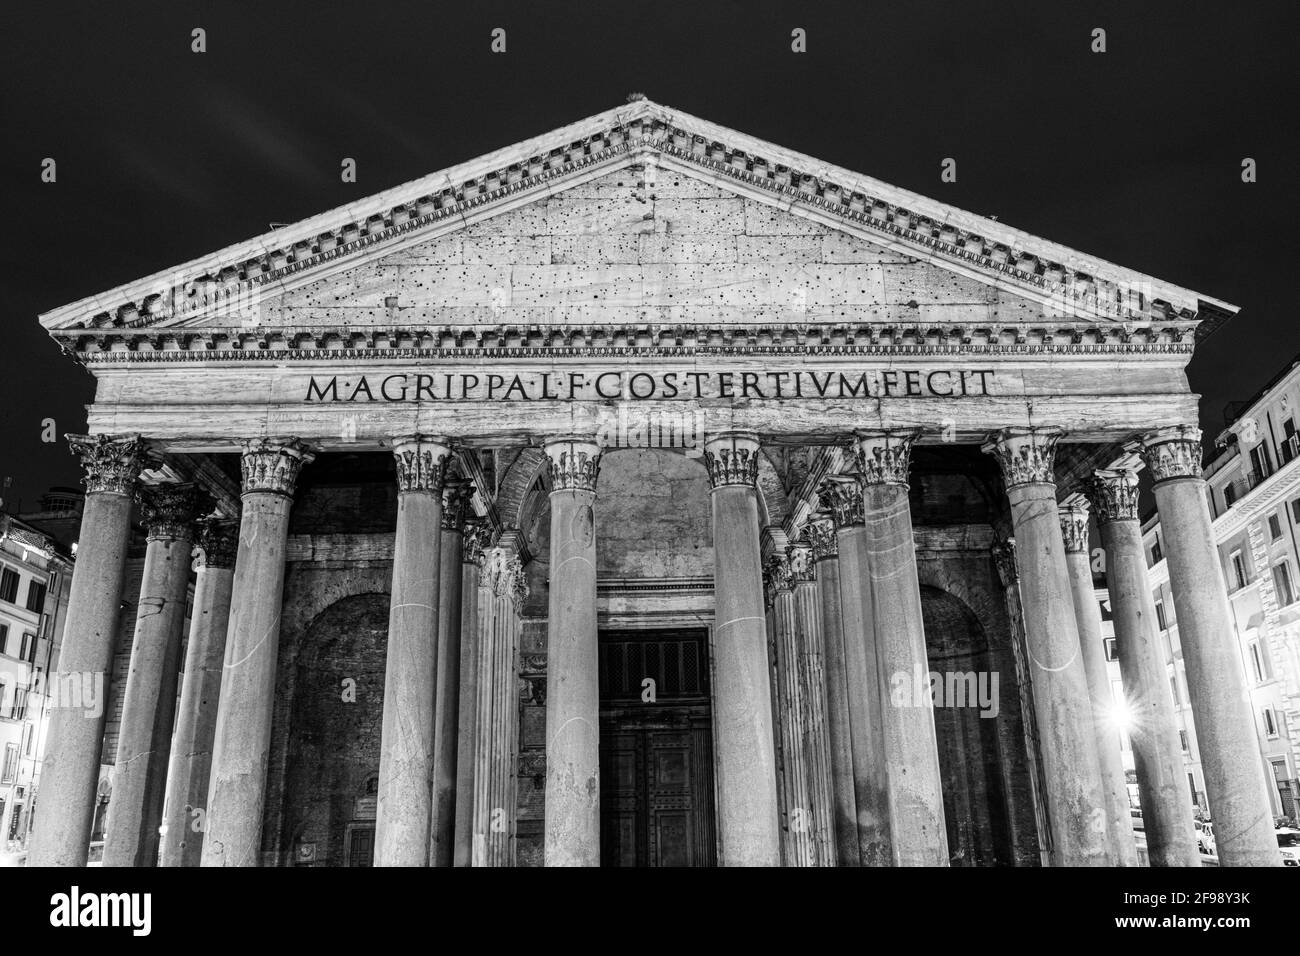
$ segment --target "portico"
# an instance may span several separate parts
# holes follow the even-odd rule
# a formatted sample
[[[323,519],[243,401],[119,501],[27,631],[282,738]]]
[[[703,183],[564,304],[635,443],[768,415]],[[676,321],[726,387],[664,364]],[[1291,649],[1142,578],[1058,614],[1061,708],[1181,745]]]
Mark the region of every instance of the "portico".
[[[1200,329],[1228,318],[1234,307],[647,101],[640,101],[202,259],[41,317],[48,330],[98,379],[86,437],[73,442],[86,465],[88,495],[63,668],[107,671],[131,503],[146,453],[217,504],[208,520],[239,526],[230,585],[202,590],[207,621],[226,621],[218,708],[188,689],[214,636],[193,622],[178,724],[211,767],[173,760],[165,791],[202,812],[202,865],[346,863],[372,853],[376,865],[571,865],[715,860],[722,865],[1128,864],[1087,662],[1058,504],[1141,449],[1156,483],[1183,626],[1196,717],[1207,778],[1225,859],[1275,863],[1264,786],[1232,758],[1251,721],[1233,701],[1223,600],[1199,492],[1197,404],[1183,373]],[[99,750],[93,728],[56,717],[47,747],[46,780],[30,855],[33,864],[83,864]],[[997,717],[896,694],[932,670],[999,674]],[[149,702],[176,684],[175,664],[127,700]],[[132,802],[137,827],[157,826],[164,810]],[[1005,584],[994,561],[1014,538],[1015,560]],[[201,801],[189,774],[209,778]]]

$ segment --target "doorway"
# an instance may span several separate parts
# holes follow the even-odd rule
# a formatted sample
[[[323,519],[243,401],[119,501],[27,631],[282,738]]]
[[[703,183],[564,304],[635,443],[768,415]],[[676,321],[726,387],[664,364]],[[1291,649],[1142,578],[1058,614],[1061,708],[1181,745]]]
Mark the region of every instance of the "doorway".
[[[708,637],[706,629],[658,629],[654,630],[602,630],[599,634],[601,827],[601,865],[620,867],[716,866],[712,735],[707,653]]]

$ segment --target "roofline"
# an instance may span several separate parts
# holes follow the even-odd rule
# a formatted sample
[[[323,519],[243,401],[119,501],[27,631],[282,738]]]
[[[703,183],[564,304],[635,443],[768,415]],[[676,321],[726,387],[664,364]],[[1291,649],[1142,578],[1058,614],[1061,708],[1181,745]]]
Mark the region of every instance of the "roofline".
[[[142,299],[180,273],[189,279],[314,238],[336,226],[341,218],[360,222],[433,192],[453,187],[608,129],[649,118],[682,128],[686,132],[757,155],[776,164],[797,168],[804,173],[955,227],[971,231],[1000,245],[1036,254],[1098,279],[1148,288],[1152,297],[1198,313],[1205,308],[1212,312],[1210,332],[1239,310],[1237,306],[1070,248],[982,216],[654,102],[644,98],[594,115],[551,131],[315,215],[286,227],[269,230],[249,239],[39,314],[39,321],[49,331],[86,315],[110,310],[125,302]]]

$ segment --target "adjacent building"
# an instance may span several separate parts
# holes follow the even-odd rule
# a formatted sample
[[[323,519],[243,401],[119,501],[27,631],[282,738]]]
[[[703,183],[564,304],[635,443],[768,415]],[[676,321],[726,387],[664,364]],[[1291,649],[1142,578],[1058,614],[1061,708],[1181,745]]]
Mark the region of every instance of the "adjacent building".
[[[22,518],[0,512],[0,845],[10,855],[25,849],[38,796],[49,711],[48,677],[57,667],[71,584],[72,556],[68,546],[35,522],[46,515],[79,519],[79,495],[47,494],[40,513]]]

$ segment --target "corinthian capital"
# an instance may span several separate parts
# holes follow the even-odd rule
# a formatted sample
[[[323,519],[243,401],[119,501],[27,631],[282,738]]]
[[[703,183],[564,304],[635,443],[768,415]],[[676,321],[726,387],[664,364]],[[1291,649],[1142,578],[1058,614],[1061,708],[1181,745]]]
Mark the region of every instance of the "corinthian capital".
[[[393,449],[399,493],[414,492],[441,493],[446,477],[446,470],[451,453],[447,443],[418,436],[409,436],[393,440]]]
[[[801,539],[789,548],[789,567],[792,580],[795,585],[815,581],[814,557],[813,548],[806,539]]]
[[[830,510],[821,510],[812,515],[806,529],[806,533],[813,552],[814,560],[820,560],[838,557],[837,538],[835,531],[835,520]]]
[[[462,547],[462,564],[472,564],[482,567],[485,551],[489,544],[491,536],[491,528],[485,518],[469,517],[464,524]]]
[[[1137,521],[1139,499],[1137,474],[1128,470],[1097,470],[1088,489],[1099,523],[1129,520]]]
[[[553,491],[578,491],[595,493],[599,475],[600,445],[592,438],[565,438],[546,442],[544,448],[550,467]]]
[[[994,456],[1001,469],[1005,485],[1008,489],[1027,484],[1055,484],[1054,459],[1056,446],[1063,433],[1062,429],[1051,427],[1011,427],[993,433],[982,447],[983,451]]]
[[[189,483],[179,484],[160,484],[141,488],[138,496],[141,506],[142,517],[149,539],[174,539],[189,538],[192,534],[191,525],[197,497],[194,485]]]
[[[138,477],[144,464],[145,443],[136,435],[116,438],[104,435],[66,435],[71,451],[80,457],[85,473],[83,481],[88,494],[114,494],[129,497],[133,495]]]
[[[1066,553],[1087,553],[1089,549],[1089,536],[1088,532],[1089,516],[1089,503],[1082,495],[1075,494],[1069,497],[1059,508],[1059,520]]]
[[[770,601],[779,592],[791,589],[794,583],[790,560],[786,554],[772,554],[763,562],[763,582]]]
[[[830,510],[837,528],[859,527],[865,525],[865,516],[862,486],[856,477],[849,475],[836,475],[828,478],[819,487],[819,495]]]
[[[1202,457],[1201,440],[1202,434],[1200,428],[1189,425],[1181,425],[1160,429],[1142,437],[1140,453],[1156,484],[1178,478],[1200,478]]]
[[[306,444],[294,438],[284,439],[256,439],[242,442],[241,466],[243,479],[242,494],[269,493],[292,497],[296,486],[296,481],[302,466],[314,460],[315,456]]]
[[[757,436],[753,433],[736,431],[722,433],[705,440],[705,461],[711,485],[714,489],[731,485],[757,487],[759,443]]]
[[[197,535],[194,549],[195,569],[202,567],[216,569],[233,569],[238,546],[238,529],[235,523],[228,520],[209,516],[196,521]]]
[[[473,512],[470,506],[475,488],[471,482],[460,478],[450,478],[445,481],[442,498],[441,527],[443,531],[463,532],[467,517]]]
[[[907,487],[909,483],[910,451],[912,444],[920,434],[919,429],[903,430],[858,431],[855,453],[856,464],[860,479],[865,485],[878,485],[895,484]]]

